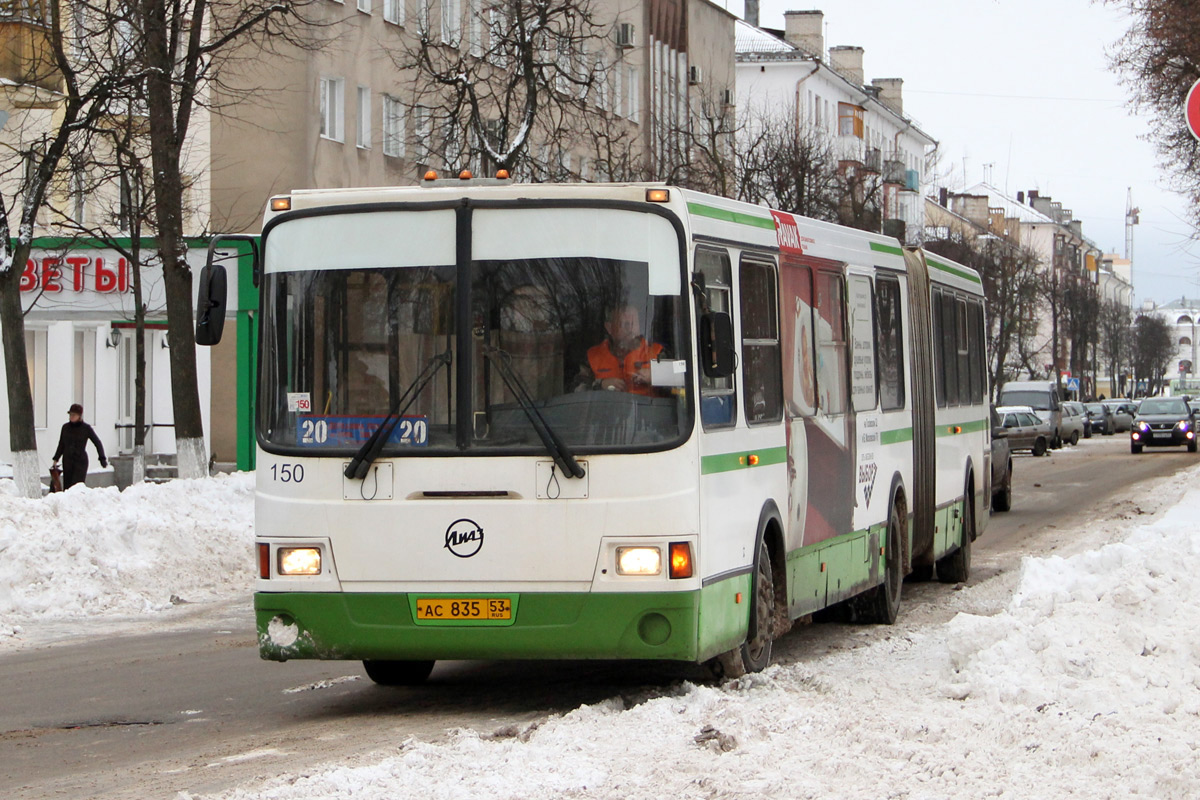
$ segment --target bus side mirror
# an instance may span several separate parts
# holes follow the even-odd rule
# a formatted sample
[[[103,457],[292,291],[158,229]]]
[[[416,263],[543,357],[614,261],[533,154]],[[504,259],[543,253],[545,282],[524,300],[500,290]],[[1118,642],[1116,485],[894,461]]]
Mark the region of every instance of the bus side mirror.
[[[735,354],[732,321],[729,314],[720,312],[707,312],[700,317],[700,347],[703,372],[707,378],[722,378],[731,376],[735,369]]]
[[[195,340],[198,345],[211,346],[218,344],[222,336],[227,300],[227,278],[225,269],[221,264],[211,264],[212,251],[209,252],[209,262],[201,271],[199,279],[198,301]]]

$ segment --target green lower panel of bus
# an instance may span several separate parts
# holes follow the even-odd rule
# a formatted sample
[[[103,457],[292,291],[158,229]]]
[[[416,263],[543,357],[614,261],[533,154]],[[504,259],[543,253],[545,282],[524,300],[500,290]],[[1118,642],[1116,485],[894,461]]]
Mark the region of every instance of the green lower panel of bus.
[[[707,659],[744,641],[749,614],[750,576],[744,575],[715,583],[699,591],[644,593],[533,593],[493,595],[512,599],[512,619],[508,622],[430,624],[416,618],[414,597],[403,593],[256,593],[255,600],[260,656],[267,660],[312,659],[386,660],[463,659],[650,659],[696,661]],[[465,595],[420,595],[424,598],[461,598]]]

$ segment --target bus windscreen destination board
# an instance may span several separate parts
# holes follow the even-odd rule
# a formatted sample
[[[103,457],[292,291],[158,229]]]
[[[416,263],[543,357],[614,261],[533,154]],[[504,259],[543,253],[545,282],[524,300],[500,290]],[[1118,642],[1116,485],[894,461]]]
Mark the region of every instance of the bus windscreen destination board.
[[[386,417],[337,416],[307,415],[298,418],[296,440],[301,446],[320,447],[358,446],[368,440]],[[388,444],[406,446],[426,446],[428,442],[428,419],[424,416],[404,416],[397,420],[388,439]]]

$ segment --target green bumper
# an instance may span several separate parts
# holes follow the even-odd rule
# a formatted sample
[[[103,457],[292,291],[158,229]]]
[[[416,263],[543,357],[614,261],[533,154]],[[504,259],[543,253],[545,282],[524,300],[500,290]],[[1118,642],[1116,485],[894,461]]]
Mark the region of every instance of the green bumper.
[[[740,588],[731,581],[700,591],[649,593],[526,593],[506,596],[514,599],[511,623],[431,623],[414,620],[415,596],[399,593],[257,593],[254,597],[261,657],[268,660],[309,659],[393,660],[458,659],[653,659],[698,661],[741,641],[745,631],[745,604],[730,613],[724,595]],[[699,635],[703,604],[722,607],[709,609],[706,635]]]

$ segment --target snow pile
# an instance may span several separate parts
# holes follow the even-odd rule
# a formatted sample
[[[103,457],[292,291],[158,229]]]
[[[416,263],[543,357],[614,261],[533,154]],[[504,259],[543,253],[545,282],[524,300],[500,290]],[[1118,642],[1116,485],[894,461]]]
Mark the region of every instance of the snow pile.
[[[76,488],[37,500],[19,498],[0,489],[0,641],[20,633],[23,626],[35,621],[152,613],[182,602],[208,601],[250,591],[253,559],[253,473],[196,480],[177,480],[162,485],[142,484],[125,490]]]
[[[225,792],[222,800],[390,799],[529,798],[844,798],[851,800],[1000,797],[1194,797],[1200,780],[1200,537],[1195,522],[1200,492],[1193,491],[1156,522],[1134,531],[1125,541],[1069,558],[1026,559],[1015,596],[995,617],[959,614],[950,623],[906,623],[891,629],[862,629],[869,644],[781,667],[718,688],[682,684],[669,696],[619,697],[526,727],[456,732],[444,743],[408,740],[393,754]]]

